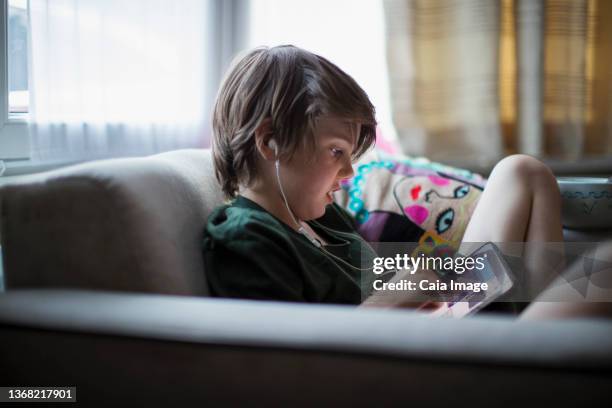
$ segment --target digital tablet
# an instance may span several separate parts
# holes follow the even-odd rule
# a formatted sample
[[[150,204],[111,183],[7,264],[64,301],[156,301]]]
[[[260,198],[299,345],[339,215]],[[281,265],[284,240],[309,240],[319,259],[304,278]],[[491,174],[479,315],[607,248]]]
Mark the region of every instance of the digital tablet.
[[[440,307],[431,312],[432,316],[461,318],[475,313],[508,292],[514,285],[515,279],[511,270],[500,251],[495,244],[490,242],[483,245],[467,256],[474,258],[480,258],[479,266],[484,264],[483,268],[471,268],[460,274],[456,273],[445,276],[447,280],[453,279],[457,282],[462,282],[466,284],[471,282],[473,287],[478,283],[486,283],[487,289],[479,291],[467,290],[452,293],[450,301],[440,302]]]

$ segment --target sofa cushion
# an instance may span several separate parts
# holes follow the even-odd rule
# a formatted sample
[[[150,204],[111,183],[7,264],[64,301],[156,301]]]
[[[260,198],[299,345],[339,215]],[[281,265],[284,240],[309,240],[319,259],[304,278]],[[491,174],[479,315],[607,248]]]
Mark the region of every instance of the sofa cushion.
[[[142,158],[126,158],[95,161],[38,174],[16,184],[9,184],[0,188],[1,226],[6,290],[21,287],[73,287],[205,296],[207,289],[200,247],[206,218],[212,209],[222,203],[222,195],[214,177],[210,151],[202,149],[185,149]]]

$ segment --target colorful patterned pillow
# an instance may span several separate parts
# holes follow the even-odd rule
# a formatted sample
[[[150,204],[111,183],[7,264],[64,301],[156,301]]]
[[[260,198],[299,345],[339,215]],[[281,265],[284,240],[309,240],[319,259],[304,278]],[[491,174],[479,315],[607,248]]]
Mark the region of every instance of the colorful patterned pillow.
[[[359,233],[369,242],[419,242],[420,251],[429,253],[443,251],[449,246],[455,250],[461,241],[472,213],[485,186],[486,178],[472,172],[429,161],[428,159],[397,155],[390,155],[379,150],[374,150],[360,159],[355,165],[355,176],[342,184],[342,190],[337,193],[336,201],[350,212],[356,219]]]

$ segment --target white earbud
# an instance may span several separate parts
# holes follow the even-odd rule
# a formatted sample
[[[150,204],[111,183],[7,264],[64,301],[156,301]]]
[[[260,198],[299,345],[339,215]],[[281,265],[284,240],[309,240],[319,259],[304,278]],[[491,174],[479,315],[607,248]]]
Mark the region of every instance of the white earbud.
[[[268,143],[268,147],[274,150],[276,157],[278,154],[278,148],[274,139],[270,139]]]

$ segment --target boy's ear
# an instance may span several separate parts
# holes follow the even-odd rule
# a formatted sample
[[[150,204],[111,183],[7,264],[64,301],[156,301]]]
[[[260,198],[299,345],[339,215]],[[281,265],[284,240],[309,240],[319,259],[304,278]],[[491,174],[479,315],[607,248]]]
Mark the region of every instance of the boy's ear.
[[[255,140],[257,149],[262,157],[266,160],[276,160],[276,155],[275,150],[269,145],[269,141],[273,138],[272,125],[271,118],[265,118],[261,123],[255,130]]]

